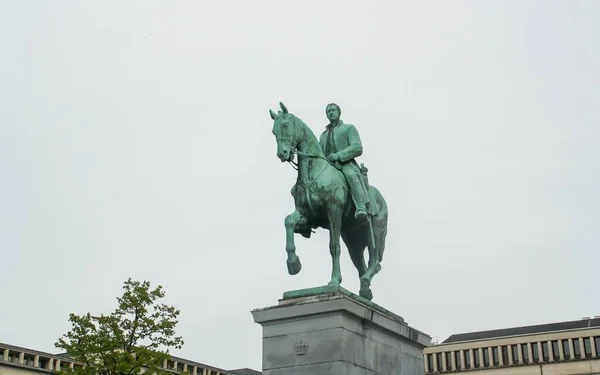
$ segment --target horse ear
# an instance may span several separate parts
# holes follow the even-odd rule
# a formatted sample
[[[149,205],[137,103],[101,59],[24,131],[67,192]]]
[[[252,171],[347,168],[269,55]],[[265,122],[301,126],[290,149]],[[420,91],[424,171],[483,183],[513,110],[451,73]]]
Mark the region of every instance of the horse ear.
[[[276,115],[271,109],[269,110],[271,118],[274,120],[275,120]]]
[[[285,105],[281,102],[280,101],[280,106],[282,110],[285,114],[288,114],[288,110]]]

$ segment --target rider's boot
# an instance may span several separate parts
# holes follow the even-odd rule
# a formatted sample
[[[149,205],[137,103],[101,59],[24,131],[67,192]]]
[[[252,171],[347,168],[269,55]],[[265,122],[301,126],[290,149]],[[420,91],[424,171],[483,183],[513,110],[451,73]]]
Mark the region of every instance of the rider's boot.
[[[367,213],[365,203],[365,196],[363,186],[358,175],[355,175],[347,179],[349,184],[350,190],[352,196],[356,207],[355,216],[356,220],[363,220],[367,218]]]

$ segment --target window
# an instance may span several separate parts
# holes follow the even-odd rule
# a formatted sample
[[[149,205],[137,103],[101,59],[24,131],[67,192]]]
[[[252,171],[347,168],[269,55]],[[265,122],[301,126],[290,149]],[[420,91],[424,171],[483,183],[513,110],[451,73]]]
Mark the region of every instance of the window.
[[[483,366],[485,367],[489,367],[490,365],[490,357],[489,348],[482,348],[483,354]]]
[[[560,359],[559,343],[556,339],[555,341],[552,341],[552,345],[553,357],[554,361],[559,361]]]
[[[513,364],[517,365],[517,364],[521,363],[519,361],[519,345],[517,344],[511,346],[513,360]]]
[[[476,368],[480,368],[481,365],[480,360],[480,349],[473,349],[473,357],[474,367]]]
[[[498,347],[496,346],[492,348],[492,361],[494,366],[499,366],[499,358]]]
[[[464,355],[465,369],[470,369],[471,367],[471,361],[470,354],[471,350],[470,349],[464,351]]]
[[[534,363],[538,363],[540,359],[539,352],[538,344],[537,342],[535,343],[531,343],[532,353],[532,359]]]
[[[594,337],[594,339],[596,350],[596,356],[599,357],[600,357],[600,337]]]
[[[443,364],[442,357],[442,353],[436,353],[437,367],[437,371],[440,372],[443,370]]]
[[[521,363],[526,364],[530,363],[529,353],[528,346],[527,344],[520,344],[523,362]]]
[[[565,360],[567,360],[571,358],[571,356],[569,344],[569,340],[567,339],[562,341],[563,352]]]
[[[461,356],[461,352],[460,351],[456,351],[454,352],[455,356],[455,362],[456,366],[455,366],[454,370],[461,370],[462,366]]]
[[[503,363],[505,365],[509,365],[508,348],[507,346],[503,346],[501,347]]]
[[[33,366],[34,364],[34,356],[26,354],[24,357],[24,364],[28,366]]]
[[[47,366],[47,359],[43,358],[40,357],[38,363],[38,367],[41,368],[46,368]]]
[[[574,338],[573,340],[573,344],[574,358],[579,359],[581,358],[581,352],[580,339],[578,338]]]
[[[435,369],[433,367],[433,354],[428,354],[427,357],[427,361],[429,372],[435,372]]]
[[[591,358],[592,353],[591,346],[591,341],[589,337],[586,337],[582,340],[584,340],[584,344],[585,356],[587,358]]]
[[[544,362],[548,362],[550,358],[549,355],[549,348],[548,343],[549,342],[545,341],[541,343],[542,345],[542,357]]]

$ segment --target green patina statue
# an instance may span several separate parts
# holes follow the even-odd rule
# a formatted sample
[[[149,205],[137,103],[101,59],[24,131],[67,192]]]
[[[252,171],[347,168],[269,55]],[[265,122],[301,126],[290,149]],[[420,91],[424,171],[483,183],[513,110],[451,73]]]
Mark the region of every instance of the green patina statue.
[[[274,121],[273,130],[277,143],[277,155],[281,161],[297,165],[298,175],[297,180],[291,191],[295,204],[295,212],[285,217],[287,262],[288,272],[293,275],[300,273],[301,265],[294,242],[294,232],[310,238],[313,229],[320,227],[329,230],[330,236],[329,246],[333,264],[331,279],[328,285],[333,287],[340,286],[342,279],[340,270],[341,238],[347,246],[351,258],[358,271],[360,282],[360,296],[369,300],[373,298],[370,287],[372,278],[380,271],[387,232],[388,211],[386,203],[380,192],[368,183],[367,170],[363,165],[359,166],[355,159],[362,154],[362,145],[358,131],[353,125],[346,124],[340,120],[341,110],[337,104],[329,104],[326,108],[326,114],[330,122],[318,141],[308,126],[296,116],[288,112],[284,104],[280,103],[281,110],[276,114],[270,109],[270,116]],[[369,249],[369,261],[367,266],[364,257],[365,248]],[[297,155],[297,164],[293,161]]]

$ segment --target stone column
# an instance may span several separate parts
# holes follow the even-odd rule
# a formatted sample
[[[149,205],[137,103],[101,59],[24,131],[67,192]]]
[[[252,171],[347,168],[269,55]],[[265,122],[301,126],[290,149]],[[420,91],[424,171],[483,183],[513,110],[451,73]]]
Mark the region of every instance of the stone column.
[[[573,344],[573,339],[569,339],[569,351],[571,354],[571,360],[574,360],[575,358],[575,352]]]
[[[442,352],[442,371],[448,371],[448,367],[447,360],[446,352]]]
[[[563,342],[565,340],[560,340],[559,338],[558,342],[559,354],[559,359],[560,361],[564,361],[565,359],[564,355]]]
[[[47,369],[50,370],[54,370],[54,359],[52,358],[48,358]]]
[[[579,344],[581,353],[581,358],[586,358],[585,346],[584,342],[584,338],[582,336],[579,340]]]
[[[515,364],[514,361],[512,348],[514,345],[514,344],[512,345],[507,345],[508,357],[508,359],[509,363],[505,365],[513,365]],[[518,349],[518,346],[517,347]]]
[[[517,346],[517,351],[519,362],[520,364],[524,364],[522,348],[521,344],[516,344]]]
[[[480,367],[485,367],[484,363],[483,348],[479,348],[478,353],[480,360]]]
[[[552,342],[549,340],[547,342],[548,348],[548,352],[549,362],[553,362],[554,360],[554,351],[552,346]]]
[[[438,372],[442,371],[441,370],[437,361],[437,353],[432,353],[433,359],[433,367],[434,371]]]
[[[22,365],[24,364],[24,354],[26,353],[22,352],[20,353],[19,354],[18,359],[18,363]]]
[[[54,369],[58,371],[60,370],[61,362],[60,358],[59,360],[58,358],[55,362]]]
[[[475,364],[474,363],[474,350],[476,349],[468,349],[466,355],[468,355],[470,360],[470,364],[471,368],[474,368]]]
[[[34,357],[34,361],[33,366],[35,367],[39,367],[39,355],[35,355]]]
[[[597,358],[596,346],[595,343],[594,338],[592,335],[590,338],[589,336],[590,342],[591,354],[591,358]]]
[[[503,357],[502,348],[501,346],[497,346],[498,354],[498,363],[501,368],[504,364]]]
[[[6,348],[3,353],[3,361],[8,361],[9,354],[10,350],[7,348]]]
[[[455,371],[457,370],[456,355],[457,352],[456,351],[452,351],[450,352],[451,358],[451,362],[452,370]]]

